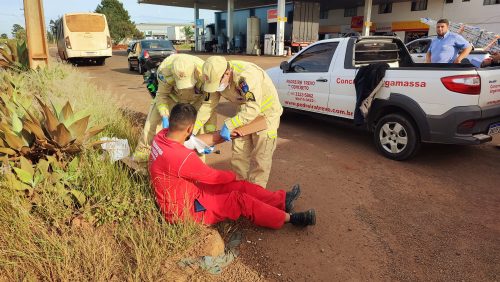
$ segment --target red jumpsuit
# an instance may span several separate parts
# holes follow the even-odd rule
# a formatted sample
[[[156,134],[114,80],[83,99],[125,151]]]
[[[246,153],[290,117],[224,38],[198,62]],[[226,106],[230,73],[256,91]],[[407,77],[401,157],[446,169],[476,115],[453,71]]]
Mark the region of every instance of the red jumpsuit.
[[[236,175],[231,171],[216,170],[203,163],[194,151],[187,149],[184,145],[165,137],[169,129],[164,129],[156,135],[152,144],[149,166],[150,177],[155,191],[156,200],[167,221],[172,222],[184,219],[191,216],[195,221],[207,224],[213,224],[227,219],[236,220],[241,216],[248,218],[255,224],[260,226],[277,229],[284,225],[285,215],[285,191],[281,190],[274,192],[269,191],[255,184],[245,181],[236,181]],[[195,199],[207,210],[203,211],[195,211],[194,203]]]

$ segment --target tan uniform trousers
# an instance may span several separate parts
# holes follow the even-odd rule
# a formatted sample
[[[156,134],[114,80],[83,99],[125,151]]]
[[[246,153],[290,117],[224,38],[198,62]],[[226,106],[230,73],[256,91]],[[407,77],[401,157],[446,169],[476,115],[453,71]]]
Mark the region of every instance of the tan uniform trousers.
[[[272,165],[272,157],[277,145],[277,131],[280,121],[280,116],[268,120],[268,130],[263,132],[256,133],[239,138],[233,139],[232,150],[232,157],[231,162],[232,170],[242,178],[259,185],[265,188],[268,181]]]

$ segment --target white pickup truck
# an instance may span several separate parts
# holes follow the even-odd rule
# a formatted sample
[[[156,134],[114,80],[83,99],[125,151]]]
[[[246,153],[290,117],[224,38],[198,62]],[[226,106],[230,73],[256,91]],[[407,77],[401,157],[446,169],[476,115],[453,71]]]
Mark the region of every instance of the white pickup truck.
[[[377,93],[370,110],[365,120],[368,130],[372,131],[375,144],[382,154],[390,159],[403,160],[412,157],[417,151],[421,142],[456,144],[478,144],[491,141],[493,134],[500,133],[500,67],[476,68],[468,64],[426,64],[413,62],[407,48],[398,37],[360,37],[323,40],[311,45],[277,67],[267,70],[279,93],[280,101],[285,108],[303,111],[314,114],[327,115],[352,120],[356,102],[356,94],[354,79],[360,67],[371,63],[386,62],[391,66],[385,73],[383,86]]]

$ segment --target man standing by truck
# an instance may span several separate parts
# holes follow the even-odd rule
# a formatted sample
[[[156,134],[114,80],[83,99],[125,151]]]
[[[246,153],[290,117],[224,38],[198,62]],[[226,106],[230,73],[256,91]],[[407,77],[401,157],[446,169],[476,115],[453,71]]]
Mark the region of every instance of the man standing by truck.
[[[197,110],[200,107],[204,96],[202,92],[202,68],[204,61],[198,57],[186,54],[173,54],[166,58],[161,64],[158,69],[158,88],[155,99],[151,104],[146,122],[144,126],[143,132],[132,158],[138,162],[147,162],[149,157],[151,143],[155,134],[163,128],[169,128],[169,114],[171,109],[178,103],[188,103],[194,105]],[[201,132],[212,132],[216,130],[215,114],[208,117],[209,121],[205,123],[204,127],[200,128]]]
[[[464,38],[460,35],[449,31],[449,21],[446,19],[441,19],[437,22],[436,29],[437,37],[432,40],[429,50],[426,56],[426,63],[461,63],[462,60],[466,58],[472,50],[472,45]]]
[[[272,164],[272,156],[276,148],[277,132],[283,110],[275,87],[272,81],[264,70],[252,63],[241,61],[226,61],[225,57],[217,56],[209,57],[203,66],[204,90],[207,94],[202,105],[199,110],[198,116],[195,126],[195,134],[206,122],[213,113],[221,95],[225,98],[239,106],[239,110],[235,116],[226,120],[220,132],[221,137],[227,141],[231,141],[231,135],[239,135],[235,129],[254,120],[257,116],[261,115],[265,117],[268,127],[266,131],[252,134],[234,140],[232,145],[233,153],[231,162],[232,168],[240,177],[266,188]]]

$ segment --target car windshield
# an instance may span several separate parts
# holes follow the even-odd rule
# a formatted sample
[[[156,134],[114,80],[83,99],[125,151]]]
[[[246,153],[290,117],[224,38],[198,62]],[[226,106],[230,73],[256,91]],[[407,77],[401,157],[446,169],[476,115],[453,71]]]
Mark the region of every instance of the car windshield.
[[[172,42],[168,40],[144,40],[146,41],[141,41],[142,48],[145,49],[159,49],[174,50],[174,48]]]

